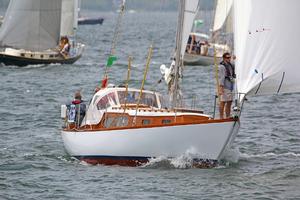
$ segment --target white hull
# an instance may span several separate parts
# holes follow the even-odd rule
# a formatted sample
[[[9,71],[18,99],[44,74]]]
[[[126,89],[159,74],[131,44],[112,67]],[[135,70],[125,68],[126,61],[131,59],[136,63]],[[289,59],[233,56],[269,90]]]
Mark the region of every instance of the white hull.
[[[197,159],[201,159],[220,160],[225,149],[234,138],[239,127],[239,121],[230,121],[228,122],[224,122],[188,125],[169,126],[165,127],[144,128],[102,131],[80,131],[76,132],[66,131],[62,131],[62,137],[67,152],[72,156],[81,158],[88,157],[141,157],[148,158],[162,156],[171,157],[175,157],[189,153]]]

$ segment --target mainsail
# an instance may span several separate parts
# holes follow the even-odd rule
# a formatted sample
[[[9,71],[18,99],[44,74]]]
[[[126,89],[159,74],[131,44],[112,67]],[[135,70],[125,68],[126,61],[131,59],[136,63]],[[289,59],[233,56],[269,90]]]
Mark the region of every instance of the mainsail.
[[[59,41],[61,14],[61,7],[62,3],[61,0],[11,0],[8,8],[6,13],[4,21],[0,31],[0,47],[10,47],[24,49],[34,51],[40,51],[56,47]]]
[[[61,28],[60,35],[63,36],[68,35],[66,36],[74,35],[74,30],[77,29],[78,15],[79,10],[78,9],[78,0],[62,0],[61,19]]]
[[[237,87],[238,93],[243,94],[270,94],[279,93],[300,92],[300,80],[299,76],[300,70],[300,66],[299,62],[300,54],[299,48],[300,42],[300,29],[298,19],[300,4],[300,0],[288,0],[284,1],[276,0],[234,0],[234,11],[235,29],[234,29],[236,61]]]
[[[181,52],[181,56],[183,56],[185,51],[189,36],[193,26],[194,20],[198,10],[199,10],[198,3],[199,5],[199,0],[189,0],[185,1],[184,5],[183,22],[182,27],[179,26],[181,25],[177,26],[183,29],[179,30],[182,31],[182,35]]]
[[[216,8],[215,12],[213,28],[213,32],[217,31],[223,27],[227,20],[230,20],[232,11],[232,6],[233,0],[217,0]]]

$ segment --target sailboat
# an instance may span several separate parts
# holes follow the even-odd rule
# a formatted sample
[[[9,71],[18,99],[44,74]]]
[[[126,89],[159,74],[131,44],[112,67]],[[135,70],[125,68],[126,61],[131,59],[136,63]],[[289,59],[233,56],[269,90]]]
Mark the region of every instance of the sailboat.
[[[8,7],[4,20],[0,30],[0,63],[7,65],[11,65],[24,66],[34,64],[49,64],[54,63],[69,64],[73,63],[81,57],[83,51],[84,45],[76,42],[74,31],[77,29],[77,23],[76,0],[21,0],[11,0]],[[68,37],[71,41],[71,47],[68,55],[63,55],[58,48],[61,36]]]
[[[79,16],[78,19],[78,25],[94,25],[99,24],[101,25],[103,23],[104,19],[103,17],[92,17],[82,16],[80,11],[81,9],[81,0],[79,0],[78,3],[79,4],[78,9]]]
[[[78,24],[81,25],[93,25],[100,24],[101,26],[102,22],[103,24],[104,18],[100,17],[84,17],[80,16],[82,17],[78,18]]]
[[[127,83],[125,87],[103,84],[103,87],[94,94],[83,117],[79,106],[67,109],[65,105],[62,105],[62,117],[64,120],[64,127],[61,132],[63,143],[68,154],[82,161],[92,164],[121,165],[130,166],[138,166],[148,162],[152,158],[163,156],[170,158],[181,156],[188,152],[192,152],[192,160],[196,162],[198,166],[208,167],[209,166],[215,166],[218,160],[222,158],[223,154],[232,142],[239,128],[239,117],[232,117],[225,119],[218,119],[199,110],[182,107],[180,99],[179,75],[183,65],[183,58],[188,38],[198,7],[198,0],[180,0],[176,41],[175,74],[172,87],[174,89],[170,94],[172,101],[172,105],[167,108],[163,100],[162,95],[155,91],[145,90],[143,83],[140,89],[130,88]],[[148,66],[152,52],[150,48],[146,66]],[[146,77],[147,67],[143,76]]]
[[[233,31],[232,22],[232,6],[233,0],[217,0],[213,23],[212,32],[212,36],[210,37],[207,35],[202,33],[194,32],[190,34],[193,38],[191,42],[192,45],[195,44],[193,48],[187,48],[184,58],[184,63],[190,65],[200,65],[204,66],[213,65],[217,60],[218,64],[222,59],[222,55],[226,52],[231,52],[233,47],[232,40]],[[199,41],[196,45],[195,41]]]

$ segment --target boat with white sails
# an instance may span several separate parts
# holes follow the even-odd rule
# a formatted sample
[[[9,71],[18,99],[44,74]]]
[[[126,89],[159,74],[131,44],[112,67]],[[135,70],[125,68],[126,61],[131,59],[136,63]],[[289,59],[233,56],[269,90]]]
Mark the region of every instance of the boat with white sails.
[[[77,0],[24,0],[11,0],[8,7],[4,20],[0,30],[0,63],[7,65],[11,65],[24,66],[34,64],[47,64],[56,63],[69,64],[73,63],[80,58],[83,52],[84,45],[76,41],[75,33],[77,28],[77,9],[78,7]],[[59,46],[61,37],[67,37],[71,40],[68,55],[63,55],[58,47]]]
[[[232,38],[233,33],[232,20],[232,6],[233,0],[217,0],[216,2],[215,11],[212,29],[212,36],[202,33],[195,32],[195,31],[190,34],[191,39],[190,44],[187,48],[184,57],[184,63],[188,65],[196,65],[207,66],[212,65],[221,61],[222,55],[226,52],[232,52],[233,47]],[[195,20],[195,24],[198,20]]]
[[[62,106],[62,116],[65,122],[64,128],[61,133],[65,148],[69,155],[88,163],[95,164],[137,166],[147,162],[152,158],[163,156],[170,158],[177,157],[189,152],[192,160],[197,161],[197,165],[203,167],[208,167],[215,166],[218,160],[222,158],[223,154],[233,141],[239,128],[239,121],[238,117],[232,117],[225,119],[218,119],[203,113],[203,111],[183,107],[179,97],[179,91],[178,78],[171,83],[174,83],[171,88],[178,88],[173,90],[171,95],[173,100],[172,106],[167,107],[160,94],[154,91],[145,90],[143,84],[140,89],[128,88],[128,83],[125,87],[107,86],[104,84],[102,88],[95,93],[86,111],[85,115],[81,117],[80,105],[73,105],[73,112],[71,107]],[[198,6],[198,0],[180,0],[176,48],[176,53],[175,74],[178,74],[182,67],[183,56],[187,42]],[[146,66],[148,66],[152,52],[150,48]],[[146,78],[146,69],[144,76]]]
[[[65,122],[65,127],[61,132],[63,141],[67,152],[74,157],[92,164],[127,165],[133,166],[140,165],[152,158],[163,156],[170,158],[181,156],[188,152],[192,152],[192,159],[206,161],[204,167],[223,158],[224,154],[231,146],[238,132],[240,124],[239,117],[242,111],[245,97],[249,99],[252,95],[300,92],[299,66],[297,45],[291,46],[291,43],[300,44],[300,30],[296,16],[300,8],[299,0],[278,1],[274,4],[274,0],[234,0],[234,30],[236,61],[236,73],[237,79],[236,83],[237,97],[234,116],[226,119],[218,119],[213,116],[207,115],[201,111],[181,108],[178,81],[182,68],[182,60],[196,9],[199,1],[180,0],[177,36],[176,43],[176,60],[171,88],[172,106],[166,108],[160,94],[154,91],[144,90],[143,83],[139,90],[128,88],[128,83],[123,87],[105,86],[95,93],[82,120],[79,112],[77,120],[73,121],[66,117],[66,109],[62,112]],[[285,49],[290,49],[290,51],[280,51]],[[67,112],[72,115],[77,112]]]

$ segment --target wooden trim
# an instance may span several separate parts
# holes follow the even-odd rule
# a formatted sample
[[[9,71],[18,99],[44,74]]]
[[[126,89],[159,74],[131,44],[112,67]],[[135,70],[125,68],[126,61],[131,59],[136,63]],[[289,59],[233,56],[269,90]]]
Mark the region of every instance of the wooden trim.
[[[135,129],[150,128],[164,127],[177,126],[182,126],[189,125],[206,124],[217,123],[232,122],[240,120],[238,118],[216,119],[212,119],[208,117],[204,116],[193,115],[171,116],[137,116],[135,124],[133,123],[134,117],[135,116],[130,116],[126,113],[120,114],[122,113],[105,113],[101,120],[99,124],[95,125],[86,125],[82,127],[78,128],[72,127],[64,129],[64,131],[80,131],[78,132],[87,131],[100,131],[123,130]],[[127,126],[117,127],[110,127],[108,128],[104,126],[104,121],[109,117],[121,117],[124,116],[128,117],[128,122]],[[149,120],[152,122],[149,124],[142,125],[144,124],[142,124],[142,120]],[[171,123],[167,124],[165,124],[161,121],[170,119]]]

